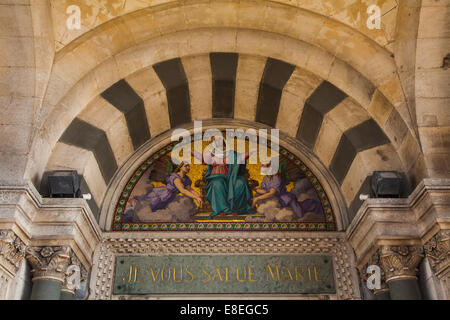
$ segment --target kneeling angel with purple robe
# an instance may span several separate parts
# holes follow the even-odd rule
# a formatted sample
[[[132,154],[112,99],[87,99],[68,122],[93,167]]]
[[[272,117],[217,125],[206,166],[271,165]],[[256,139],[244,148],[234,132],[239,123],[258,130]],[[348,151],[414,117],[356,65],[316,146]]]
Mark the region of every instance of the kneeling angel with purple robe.
[[[307,212],[324,213],[320,202],[314,199],[309,199],[299,202],[294,194],[287,191],[285,182],[280,172],[274,172],[271,160],[267,163],[261,163],[261,173],[265,175],[260,188],[256,190],[257,196],[253,197],[252,206],[256,207],[257,203],[263,200],[273,198],[277,198],[281,206],[284,208],[288,207],[294,212],[297,218],[302,218]],[[280,167],[280,171],[284,168],[283,163]]]

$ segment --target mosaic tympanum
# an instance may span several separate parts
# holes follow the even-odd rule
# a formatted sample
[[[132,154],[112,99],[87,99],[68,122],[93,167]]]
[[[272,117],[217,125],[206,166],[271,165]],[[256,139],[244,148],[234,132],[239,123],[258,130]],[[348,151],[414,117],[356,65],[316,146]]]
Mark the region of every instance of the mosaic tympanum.
[[[202,231],[291,231],[295,230],[308,231],[332,231],[336,229],[333,213],[328,199],[319,181],[300,159],[284,148],[278,147],[278,152],[271,149],[269,141],[265,144],[270,155],[264,159],[258,152],[250,151],[249,142],[244,138],[247,152],[238,152],[236,137],[234,149],[231,145],[228,151],[210,153],[209,162],[202,158],[202,153],[192,151],[190,164],[182,161],[175,162],[172,158],[173,149],[179,146],[178,142],[173,142],[152,155],[137,169],[129,180],[122,193],[116,207],[113,225],[113,231]],[[221,157],[230,158],[234,157],[235,161],[231,164],[222,164],[218,161]],[[278,169],[274,171],[271,159],[278,159]],[[203,151],[211,145],[209,141],[202,141]],[[193,138],[191,144],[193,150],[194,143]],[[243,161],[240,165],[238,158]]]

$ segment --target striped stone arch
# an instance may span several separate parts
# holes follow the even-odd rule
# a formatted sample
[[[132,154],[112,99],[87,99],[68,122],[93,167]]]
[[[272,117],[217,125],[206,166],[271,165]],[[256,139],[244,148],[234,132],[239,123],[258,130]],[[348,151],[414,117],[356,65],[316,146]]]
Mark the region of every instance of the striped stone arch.
[[[208,54],[172,59],[158,63],[120,80],[105,90],[97,97],[70,123],[61,136],[46,167],[46,171],[64,168],[76,168],[83,176],[83,187],[94,195],[90,208],[98,215],[105,193],[119,167],[152,138],[202,118],[197,116],[202,114],[213,119],[229,119],[244,120],[279,129],[282,133],[295,139],[315,154],[330,172],[341,188],[350,216],[346,218],[350,221],[358,206],[360,189],[368,189],[368,176],[375,170],[392,169],[405,171],[391,140],[367,110],[344,92],[329,82],[303,69],[275,58],[225,52],[212,52]],[[199,102],[194,108],[193,102]]]
[[[240,119],[278,128],[310,149],[329,170],[341,187],[351,218],[359,204],[357,194],[368,187],[368,175],[375,170],[401,170],[413,179],[419,170],[415,165],[421,150],[410,127],[410,119],[402,107],[404,99],[392,55],[372,40],[345,25],[323,16],[301,9],[278,4],[271,6],[272,14],[268,17],[255,17],[241,13],[258,9],[254,1],[233,2],[240,13],[239,19],[206,19],[199,22],[184,13],[195,9],[196,14],[208,15],[210,8],[200,0],[140,10],[110,21],[83,35],[57,53],[42,108],[43,112],[38,133],[34,140],[26,175],[39,185],[47,171],[63,168],[76,168],[83,177],[83,186],[95,196],[90,205],[96,213],[102,205],[104,195],[115,173],[131,155],[162,133],[195,120],[216,119]],[[227,1],[213,3],[224,12]],[[323,35],[331,30],[335,35],[333,42]],[[287,12],[296,18],[286,22]],[[270,33],[265,25],[268,18],[271,22]]]
[[[171,136],[174,130],[171,129],[158,135],[150,140],[128,158],[118,170],[107,188],[103,199],[104,203],[100,209],[100,217],[99,221],[100,227],[107,231],[111,231],[114,224],[113,222],[118,209],[117,205],[122,198],[124,190],[129,186],[130,180],[135,174],[145,166],[148,166],[148,160],[163,150],[167,150],[169,146],[173,144],[171,140]],[[311,174],[310,178],[318,181],[319,187],[326,195],[327,200],[331,207],[333,216],[332,229],[342,231],[348,223],[347,218],[347,208],[340,187],[330,172],[312,152],[296,139],[280,131],[279,140],[279,144],[280,150],[284,150],[294,157],[292,160],[298,159],[305,166],[303,170],[307,170]],[[214,129],[224,130],[229,129],[239,129],[244,130],[253,129],[257,130],[262,129],[268,130],[270,141],[270,127],[263,124],[244,120],[228,118],[216,118],[206,120],[202,122],[203,130]],[[194,135],[194,123],[187,123],[176,128],[178,129],[182,128]]]

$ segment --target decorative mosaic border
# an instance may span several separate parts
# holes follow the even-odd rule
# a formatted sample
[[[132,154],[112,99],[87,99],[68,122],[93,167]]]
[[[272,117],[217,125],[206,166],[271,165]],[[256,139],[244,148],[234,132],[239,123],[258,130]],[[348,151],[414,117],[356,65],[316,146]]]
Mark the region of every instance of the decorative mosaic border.
[[[135,186],[145,172],[154,162],[172,151],[174,147],[179,143],[175,141],[154,154],[149,158],[135,171],[122,192],[115,209],[112,231],[181,231],[336,231],[336,224],[331,205],[325,192],[322,185],[306,165],[294,155],[280,146],[279,153],[298,167],[304,173],[311,183],[320,199],[325,214],[326,222],[310,223],[272,223],[234,223],[224,222],[220,223],[212,221],[207,223],[202,223],[192,222],[186,223],[160,222],[148,223],[144,222],[138,223],[123,223],[123,218],[125,207],[132,192]]]

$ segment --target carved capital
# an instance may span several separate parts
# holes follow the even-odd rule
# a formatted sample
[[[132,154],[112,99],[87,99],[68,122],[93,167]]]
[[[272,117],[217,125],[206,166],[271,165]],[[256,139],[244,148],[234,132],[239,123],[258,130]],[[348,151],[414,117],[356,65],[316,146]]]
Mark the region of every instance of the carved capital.
[[[359,268],[359,272],[361,276],[362,282],[363,280],[366,284],[369,277],[371,275],[367,273],[367,268],[372,265],[375,265],[380,267],[381,270],[380,289],[375,289],[371,290],[375,296],[376,295],[377,295],[387,291],[389,291],[389,289],[386,282],[386,275],[384,271],[381,267],[380,256],[380,249],[377,249],[377,250],[371,257],[367,262],[366,264]]]
[[[402,279],[417,279],[418,273],[418,266],[424,256],[422,246],[412,246],[403,245],[399,246],[382,246],[379,248],[380,252],[380,263],[386,278],[386,284],[393,280]]]
[[[424,246],[425,252],[430,261],[431,266],[436,275],[438,276],[450,267],[450,230],[441,230],[428,241]]]
[[[70,261],[71,248],[67,246],[57,246],[53,247],[47,246],[49,247],[28,247],[26,251],[26,259],[30,264],[32,269],[31,272],[33,277],[33,281],[44,279],[47,280],[55,280],[64,283],[66,270],[69,265]]]
[[[21,262],[25,255],[25,245],[19,237],[11,230],[0,230],[0,265],[4,266],[11,274],[15,274],[19,267]]]

